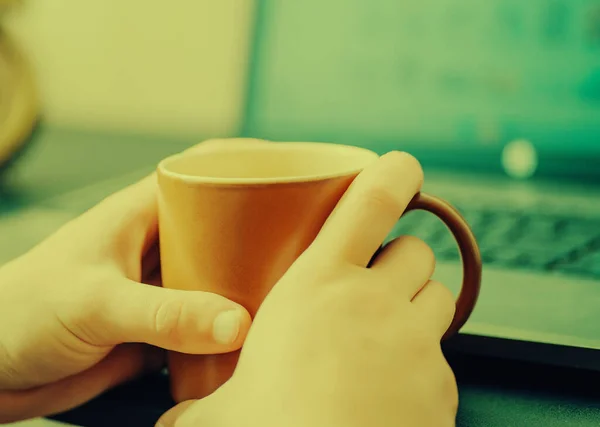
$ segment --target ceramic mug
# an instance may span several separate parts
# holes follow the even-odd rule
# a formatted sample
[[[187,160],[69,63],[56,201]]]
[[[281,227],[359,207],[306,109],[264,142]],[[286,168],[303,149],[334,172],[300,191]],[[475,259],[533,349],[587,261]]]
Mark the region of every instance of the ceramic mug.
[[[380,157],[374,152],[358,147],[321,143],[255,143],[228,147],[225,142],[222,148],[175,155],[164,160],[158,166],[158,195],[160,250],[163,286],[169,288],[207,291],[222,295],[244,306],[253,317],[266,295],[303,251],[309,246],[348,187],[361,170]],[[408,210],[426,210],[437,216],[448,226],[458,243],[463,263],[463,283],[457,302],[456,314],[447,336],[457,332],[469,317],[478,297],[481,278],[481,261],[478,247],[471,230],[459,213],[447,203],[431,195],[418,193],[410,204]],[[178,402],[206,397],[227,381],[233,373],[240,352],[201,356],[170,352],[168,358],[172,396]]]

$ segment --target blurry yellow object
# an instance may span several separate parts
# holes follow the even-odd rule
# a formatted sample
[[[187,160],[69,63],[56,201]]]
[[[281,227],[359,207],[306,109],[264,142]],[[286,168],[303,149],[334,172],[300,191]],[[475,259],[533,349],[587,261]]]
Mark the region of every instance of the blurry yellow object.
[[[26,142],[36,123],[38,114],[38,106],[37,93],[31,69],[20,51],[3,29],[0,21],[0,172]],[[22,0],[0,0],[0,19],[2,19],[5,13],[12,7],[19,4]]]
[[[0,169],[7,164],[12,157],[26,142],[36,123],[38,114],[38,99],[32,71],[22,53],[0,26]],[[5,0],[0,0],[0,10],[9,3]]]

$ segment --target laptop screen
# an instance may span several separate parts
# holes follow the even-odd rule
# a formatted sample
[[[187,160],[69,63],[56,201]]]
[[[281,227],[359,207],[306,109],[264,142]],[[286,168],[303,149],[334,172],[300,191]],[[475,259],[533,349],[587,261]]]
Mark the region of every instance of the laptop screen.
[[[363,145],[380,151],[399,148],[441,152],[452,150],[494,150],[516,140],[527,140],[540,150],[585,154],[590,151],[600,152],[600,3],[595,0],[313,0],[291,1],[258,0],[243,134],[277,140],[319,140]]]

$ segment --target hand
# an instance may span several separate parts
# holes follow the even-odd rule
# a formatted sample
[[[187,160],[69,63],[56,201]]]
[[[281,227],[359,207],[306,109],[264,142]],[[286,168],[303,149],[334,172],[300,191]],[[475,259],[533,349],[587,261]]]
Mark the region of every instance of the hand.
[[[153,175],[110,197],[80,217],[69,223],[33,250],[0,269],[0,423],[61,412],[81,404],[112,387],[150,370],[156,370],[163,366],[163,354],[155,347],[197,354],[229,352],[240,348],[250,323],[249,313],[242,307],[220,296],[207,293],[161,289],[157,237],[156,181]],[[204,150],[248,142],[244,140],[229,141],[225,144],[218,140],[202,144],[192,150]]]
[[[452,321],[455,305],[452,293],[440,284],[430,280],[434,267],[434,257],[430,248],[416,238],[402,237],[389,244],[368,268],[371,259],[422,184],[422,170],[413,157],[398,153],[390,153],[360,174],[343,197],[312,245],[297,261],[268,295],[256,316],[241,353],[238,366],[231,380],[209,397],[197,402],[185,402],[163,416],[158,424],[165,427],[259,425],[267,427],[334,426],[359,427],[376,426],[445,427],[454,426],[458,399],[454,376],[441,351],[440,341]]]

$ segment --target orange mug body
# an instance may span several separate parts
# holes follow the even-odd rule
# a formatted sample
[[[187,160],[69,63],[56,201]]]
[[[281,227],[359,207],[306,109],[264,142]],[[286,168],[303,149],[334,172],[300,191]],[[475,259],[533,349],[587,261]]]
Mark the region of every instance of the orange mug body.
[[[264,143],[211,150],[180,154],[163,160],[158,167],[158,194],[160,249],[163,286],[168,288],[214,292],[245,306],[253,317],[267,294],[293,263],[312,242],[341,197],[361,170],[378,159],[378,154],[365,149],[334,144],[312,143]],[[231,378],[240,352],[217,355],[192,355],[169,352],[168,362],[172,395],[176,402],[206,397]],[[476,243],[470,230],[460,215],[448,204],[432,196],[418,194],[408,209],[426,209],[439,216],[457,237],[463,260],[465,274],[454,322],[448,334],[456,332],[468,318],[476,302],[481,278],[481,261]]]

